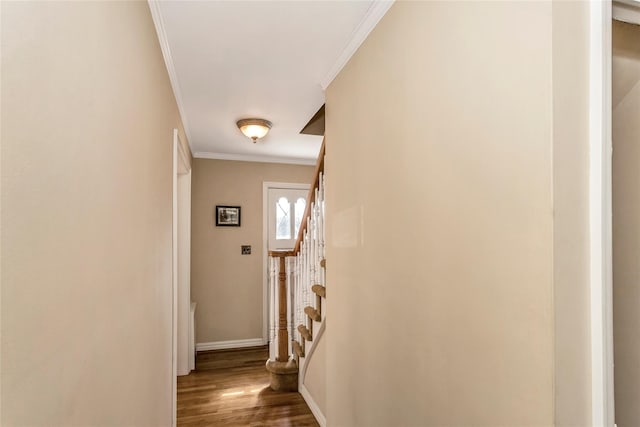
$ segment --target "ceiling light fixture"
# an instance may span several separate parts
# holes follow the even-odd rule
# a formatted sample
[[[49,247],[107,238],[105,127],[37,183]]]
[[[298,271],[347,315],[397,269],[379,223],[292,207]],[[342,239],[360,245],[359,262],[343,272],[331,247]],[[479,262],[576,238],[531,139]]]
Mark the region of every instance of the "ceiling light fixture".
[[[266,136],[272,126],[272,122],[262,119],[252,118],[237,120],[237,126],[241,131],[244,135],[253,140],[255,144],[259,138],[260,139]]]

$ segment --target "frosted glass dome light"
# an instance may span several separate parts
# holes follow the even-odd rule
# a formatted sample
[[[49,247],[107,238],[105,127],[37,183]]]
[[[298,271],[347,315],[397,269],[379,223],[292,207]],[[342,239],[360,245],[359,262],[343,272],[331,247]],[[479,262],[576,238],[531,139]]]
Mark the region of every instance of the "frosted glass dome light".
[[[272,122],[262,119],[250,118],[240,120],[236,123],[238,127],[244,135],[253,140],[255,144],[259,138],[260,139],[266,136],[272,126]]]

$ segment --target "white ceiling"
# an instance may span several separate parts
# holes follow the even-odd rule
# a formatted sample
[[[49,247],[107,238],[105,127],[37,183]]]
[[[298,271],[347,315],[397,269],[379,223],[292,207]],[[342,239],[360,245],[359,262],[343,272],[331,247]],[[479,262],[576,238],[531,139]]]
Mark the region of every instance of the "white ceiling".
[[[298,134],[303,127],[324,102],[323,87],[327,86],[388,9],[393,2],[385,1],[150,1],[151,10],[192,151],[196,157],[301,163],[314,163],[323,137]],[[255,144],[241,134],[234,123],[240,118],[257,117],[272,121],[273,127],[267,136]]]

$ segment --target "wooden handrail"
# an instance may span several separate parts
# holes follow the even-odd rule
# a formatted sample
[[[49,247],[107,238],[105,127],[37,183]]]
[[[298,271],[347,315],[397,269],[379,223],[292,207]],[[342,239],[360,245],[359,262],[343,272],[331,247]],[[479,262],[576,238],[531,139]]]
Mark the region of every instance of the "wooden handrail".
[[[282,257],[286,258],[287,257],[291,257],[296,255],[297,254],[290,250],[270,250],[272,251],[268,251],[268,256],[271,257],[278,258]]]
[[[314,177],[313,181],[310,187],[305,210],[295,245],[293,251],[293,256],[297,255],[299,252],[307,225],[308,221],[307,221],[311,214],[311,206],[314,201],[315,203],[315,190],[319,187],[320,173],[324,173],[325,143],[324,138],[319,153],[316,165]]]

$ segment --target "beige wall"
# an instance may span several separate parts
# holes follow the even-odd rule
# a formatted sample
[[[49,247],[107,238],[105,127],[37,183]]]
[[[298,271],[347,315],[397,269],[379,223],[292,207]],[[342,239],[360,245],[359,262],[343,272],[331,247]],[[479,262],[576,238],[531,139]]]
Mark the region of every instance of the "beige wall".
[[[555,427],[583,427],[591,424],[590,294],[589,277],[589,207],[588,191],[589,175],[589,116],[588,103],[589,73],[589,2],[553,1],[553,210],[554,216],[553,229],[554,279],[553,294],[554,301],[555,361]]]
[[[639,190],[640,176],[640,63],[640,27],[634,25],[614,21],[613,32],[613,147],[613,262],[615,397],[616,422],[619,427],[640,426],[640,364],[640,342],[638,335],[640,328],[640,264],[640,194]]]
[[[396,2],[327,91],[327,195],[328,257],[327,281],[331,296],[327,309],[327,424],[339,426],[372,425],[539,426],[589,424],[587,233],[587,16],[586,4],[569,5],[546,2]]]
[[[305,363],[308,363],[303,383],[319,409],[326,418],[326,383],[327,379],[326,366],[326,361],[327,357],[326,350],[326,335],[316,336],[317,333],[314,330],[314,349],[312,355],[306,358]],[[323,304],[327,301],[324,299]]]
[[[2,2],[2,100],[2,179],[1,183],[2,201],[2,426],[65,425],[121,425],[154,426],[171,424],[171,355],[172,128],[182,126],[147,4],[143,2]]]
[[[277,182],[310,183],[315,169],[311,166],[303,166],[265,163],[199,159],[195,159],[193,167],[192,195],[191,298],[197,303],[196,318],[196,342],[201,343],[262,338],[263,316],[263,181]],[[241,205],[241,227],[215,227],[215,205]],[[241,245],[252,245],[252,255],[241,255]]]

